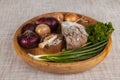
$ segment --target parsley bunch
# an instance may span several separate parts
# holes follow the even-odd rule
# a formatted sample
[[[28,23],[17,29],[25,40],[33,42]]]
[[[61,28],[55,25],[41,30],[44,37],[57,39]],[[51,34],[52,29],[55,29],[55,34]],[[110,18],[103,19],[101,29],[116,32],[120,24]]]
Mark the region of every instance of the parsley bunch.
[[[89,35],[89,41],[95,43],[108,39],[109,35],[111,35],[114,30],[114,29],[111,22],[107,23],[103,24],[105,23],[99,22],[97,24],[89,26],[86,30]]]

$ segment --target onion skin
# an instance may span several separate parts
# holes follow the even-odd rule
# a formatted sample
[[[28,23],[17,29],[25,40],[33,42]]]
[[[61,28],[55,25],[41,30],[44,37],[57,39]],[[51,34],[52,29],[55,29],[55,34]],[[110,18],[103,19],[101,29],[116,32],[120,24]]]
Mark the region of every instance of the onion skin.
[[[59,21],[55,18],[53,17],[44,17],[40,18],[37,22],[37,24],[47,24],[50,28],[52,33],[53,32],[57,32],[58,28],[60,25]]]
[[[75,22],[79,19],[78,15],[71,13],[69,13],[65,15],[65,21]]]
[[[45,37],[49,34],[50,34],[51,31],[49,26],[45,24],[40,24],[36,27],[35,31],[39,36],[44,37]]]
[[[40,41],[40,37],[35,33],[29,30],[26,30],[28,31],[24,31],[26,32],[24,33],[20,36],[18,38],[18,42],[21,47],[29,49],[32,48],[37,47]]]
[[[22,29],[22,33],[23,33],[28,30],[33,31],[34,33],[36,26],[36,24],[28,23],[30,24],[26,24]]]

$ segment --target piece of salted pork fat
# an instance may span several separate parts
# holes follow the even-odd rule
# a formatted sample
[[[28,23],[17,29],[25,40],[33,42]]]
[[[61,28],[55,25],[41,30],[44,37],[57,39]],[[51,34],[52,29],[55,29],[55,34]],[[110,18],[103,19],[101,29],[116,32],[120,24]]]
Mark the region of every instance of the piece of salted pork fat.
[[[63,37],[64,36],[66,43],[66,48],[69,49],[75,49],[79,48],[84,45],[87,41],[88,37],[88,35],[86,31],[84,26],[77,23],[65,21],[66,22],[62,22],[61,26],[62,28],[61,29]]]

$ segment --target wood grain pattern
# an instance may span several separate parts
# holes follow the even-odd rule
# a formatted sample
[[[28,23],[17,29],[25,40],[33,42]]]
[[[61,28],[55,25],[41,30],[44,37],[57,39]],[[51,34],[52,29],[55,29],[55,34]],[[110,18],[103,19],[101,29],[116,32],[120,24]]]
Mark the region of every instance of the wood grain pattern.
[[[35,21],[41,17],[46,16],[52,16],[53,13],[47,13],[49,14],[45,14],[41,15],[29,20],[22,25],[20,27],[16,32],[14,36],[14,41],[13,39],[14,47],[18,55],[26,62],[31,66],[38,69],[49,72],[58,73],[73,73],[82,72],[87,70],[93,67],[99,63],[105,58],[109,51],[111,47],[112,40],[110,36],[109,41],[107,45],[103,51],[98,55],[90,59],[82,61],[75,62],[69,63],[55,63],[49,62],[39,61],[34,59],[27,55],[28,52],[30,51],[30,53],[37,52],[40,54],[43,53],[43,54],[47,52],[45,52],[46,50],[49,54],[49,51],[51,51],[50,54],[53,50],[51,49],[58,50],[54,48],[46,49],[45,50],[35,49],[31,51],[31,50],[27,50],[20,47],[17,41],[17,37],[21,34],[21,28],[25,25],[34,21]],[[80,21],[77,23],[79,23],[85,26],[86,27],[92,24],[95,24],[97,21],[89,17],[79,14],[76,15],[83,16],[84,16],[84,19],[89,21],[89,23],[84,23]],[[68,12],[61,12],[59,13],[65,14]]]

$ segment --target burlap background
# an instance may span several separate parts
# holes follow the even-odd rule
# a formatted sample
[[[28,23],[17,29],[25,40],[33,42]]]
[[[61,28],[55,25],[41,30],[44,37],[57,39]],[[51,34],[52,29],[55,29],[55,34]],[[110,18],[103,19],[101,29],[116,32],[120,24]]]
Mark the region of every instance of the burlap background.
[[[120,0],[0,0],[0,80],[120,80]],[[55,12],[57,11],[61,11],[74,12],[86,15],[94,18],[100,21],[106,22],[110,21],[113,23],[115,30],[112,37],[113,37],[113,45],[111,50],[109,54],[103,62],[98,65],[94,68],[88,71],[82,73],[66,75],[54,74],[49,73],[40,71],[37,70],[32,68],[21,60],[16,54],[13,47],[13,43],[12,42],[14,33],[21,24],[27,20],[38,15],[45,13],[51,12]]]

